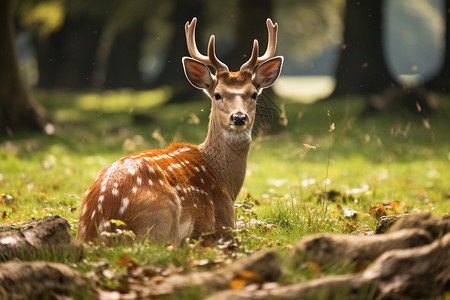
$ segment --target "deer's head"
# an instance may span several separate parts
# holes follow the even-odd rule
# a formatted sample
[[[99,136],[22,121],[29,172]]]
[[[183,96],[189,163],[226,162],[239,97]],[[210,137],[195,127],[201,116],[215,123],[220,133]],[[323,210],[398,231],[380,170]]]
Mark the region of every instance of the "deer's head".
[[[222,129],[222,132],[233,139],[242,134],[249,138],[254,123],[255,117],[257,98],[263,89],[271,86],[279,76],[283,62],[283,56],[274,57],[276,48],[278,23],[273,24],[271,20],[267,18],[268,38],[268,45],[265,54],[259,58],[259,46],[258,41],[254,40],[252,52],[250,59],[242,65],[239,71],[231,72],[227,66],[216,57],[215,50],[215,39],[214,34],[210,37],[207,56],[203,55],[198,51],[195,40],[195,30],[197,19],[193,18],[192,23],[187,22],[185,28],[188,51],[191,57],[184,57],[182,61],[187,79],[195,87],[204,91],[212,99],[211,123]],[[213,75],[207,65],[211,66],[217,71]]]

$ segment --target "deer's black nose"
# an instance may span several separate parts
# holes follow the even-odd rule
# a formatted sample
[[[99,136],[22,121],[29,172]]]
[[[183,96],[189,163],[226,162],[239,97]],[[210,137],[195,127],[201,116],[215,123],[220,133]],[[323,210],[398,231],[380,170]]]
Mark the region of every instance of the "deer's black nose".
[[[246,123],[246,115],[244,114],[239,113],[237,114],[233,114],[232,116],[232,120],[234,125],[245,125]]]

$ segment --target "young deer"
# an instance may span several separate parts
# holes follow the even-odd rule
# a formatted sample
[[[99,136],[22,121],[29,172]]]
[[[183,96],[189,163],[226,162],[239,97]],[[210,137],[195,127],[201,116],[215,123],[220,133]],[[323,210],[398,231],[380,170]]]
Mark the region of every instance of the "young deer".
[[[184,57],[182,61],[186,77],[193,86],[204,91],[211,99],[212,103],[207,136],[204,142],[198,146],[179,143],[170,145],[169,148],[139,152],[123,158],[100,171],[95,181],[85,194],[82,202],[78,230],[78,238],[86,243],[97,240],[109,243],[108,232],[112,232],[117,228],[110,220],[120,220],[127,224],[120,227],[134,232],[137,240],[150,238],[156,241],[180,244],[188,237],[198,239],[203,233],[212,233],[216,238],[225,234],[228,228],[233,228],[235,223],[234,202],[242,186],[246,171],[248,154],[251,142],[251,133],[255,118],[257,98],[263,89],[272,85],[280,74],[283,62],[283,56],[273,57],[276,49],[278,25],[267,19],[268,37],[268,46],[264,55],[260,57],[258,41],[254,40],[252,54],[249,60],[243,64],[238,72],[230,72],[227,66],[215,56],[215,35],[209,39],[208,56],[203,55],[198,51],[195,40],[195,29],[197,21],[194,17],[191,23],[187,22],[185,27],[188,50],[192,58]],[[212,66],[216,71],[214,76],[206,65]]]

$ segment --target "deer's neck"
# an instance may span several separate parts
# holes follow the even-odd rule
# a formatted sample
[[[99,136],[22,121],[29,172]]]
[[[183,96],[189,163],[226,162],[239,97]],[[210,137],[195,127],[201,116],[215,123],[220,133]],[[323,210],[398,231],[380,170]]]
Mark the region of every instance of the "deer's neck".
[[[248,155],[251,143],[251,129],[247,132],[237,134],[233,132],[228,132],[220,127],[212,118],[208,128],[208,134],[204,142],[198,146],[199,148],[205,158],[215,170],[227,187],[234,201],[236,199],[243,184],[246,172]]]

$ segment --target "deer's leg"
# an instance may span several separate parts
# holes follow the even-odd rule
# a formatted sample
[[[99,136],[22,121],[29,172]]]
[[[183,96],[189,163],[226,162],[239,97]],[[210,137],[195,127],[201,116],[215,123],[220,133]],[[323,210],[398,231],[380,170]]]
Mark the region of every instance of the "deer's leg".
[[[159,191],[157,192],[150,190],[140,193],[134,198],[129,210],[124,212],[123,219],[126,224],[126,227],[136,233],[136,241],[142,241],[148,238],[156,242],[162,242],[179,243],[178,233],[179,231],[179,224],[181,212],[181,205],[178,196],[173,192],[168,190],[163,192]]]

